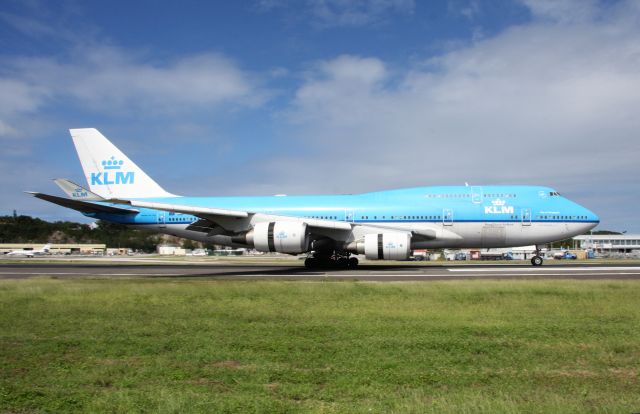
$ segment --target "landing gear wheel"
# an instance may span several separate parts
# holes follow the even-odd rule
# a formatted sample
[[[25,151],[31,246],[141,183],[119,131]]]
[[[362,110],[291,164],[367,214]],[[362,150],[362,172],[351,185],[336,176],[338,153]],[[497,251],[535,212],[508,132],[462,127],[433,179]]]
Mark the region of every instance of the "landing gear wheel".
[[[534,266],[541,266],[543,263],[543,258],[540,256],[537,255],[531,258],[531,264]]]
[[[336,260],[337,266],[337,267],[341,269],[345,269],[349,267],[349,260],[345,257],[341,257]]]
[[[318,267],[318,260],[312,257],[306,258],[304,264],[307,269],[313,269]]]
[[[355,269],[358,265],[358,259],[354,257],[349,257],[349,254],[341,251],[334,251],[332,252],[323,251],[319,252],[315,252],[304,260],[304,264],[307,269]]]

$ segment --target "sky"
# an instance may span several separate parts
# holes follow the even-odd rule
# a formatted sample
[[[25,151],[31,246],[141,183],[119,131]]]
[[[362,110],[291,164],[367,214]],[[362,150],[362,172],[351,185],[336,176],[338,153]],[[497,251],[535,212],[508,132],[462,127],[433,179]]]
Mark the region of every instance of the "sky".
[[[67,129],[96,127],[170,193],[196,196],[343,194],[416,186],[525,184],[549,186],[600,215],[600,229],[640,232],[637,207],[640,203],[640,1],[576,0],[443,0],[439,1],[387,0],[122,1],[77,1],[3,0],[0,6],[0,216],[16,211],[49,220],[87,221],[80,214],[27,196],[25,190],[61,195],[50,179],[65,178],[84,184],[83,174]]]

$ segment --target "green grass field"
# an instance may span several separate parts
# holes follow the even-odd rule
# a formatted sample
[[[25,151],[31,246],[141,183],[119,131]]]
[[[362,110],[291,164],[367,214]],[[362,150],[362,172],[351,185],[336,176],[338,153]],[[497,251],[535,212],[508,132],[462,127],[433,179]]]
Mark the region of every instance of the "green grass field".
[[[290,412],[357,413],[601,412],[640,412],[640,281],[478,281],[403,283],[175,280],[39,280],[0,281],[0,412]]]

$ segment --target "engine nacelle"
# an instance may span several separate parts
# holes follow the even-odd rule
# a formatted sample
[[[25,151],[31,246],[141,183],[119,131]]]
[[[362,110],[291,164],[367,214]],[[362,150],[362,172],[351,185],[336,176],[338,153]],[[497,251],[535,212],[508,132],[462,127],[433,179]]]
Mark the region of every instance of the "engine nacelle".
[[[384,259],[385,260],[408,260],[411,253],[411,247],[410,243],[411,235],[408,233],[382,233],[378,234],[366,234],[364,238],[364,253],[367,259],[372,260]]]
[[[278,221],[280,222],[262,222],[255,225],[252,233],[254,248],[259,251],[268,252],[295,253],[302,253],[309,250],[309,243],[306,223],[296,222]]]

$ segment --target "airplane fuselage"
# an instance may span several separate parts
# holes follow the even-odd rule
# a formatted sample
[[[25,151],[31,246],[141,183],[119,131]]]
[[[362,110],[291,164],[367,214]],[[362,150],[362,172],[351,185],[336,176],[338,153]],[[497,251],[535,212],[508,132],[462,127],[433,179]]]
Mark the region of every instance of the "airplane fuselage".
[[[226,228],[232,228],[236,221],[238,229],[250,227],[260,222],[293,219],[337,221],[353,224],[352,232],[346,233],[326,229],[316,230],[316,233],[347,243],[372,232],[389,231],[404,231],[433,236],[424,238],[413,237],[410,248],[469,247],[484,248],[541,244],[582,234],[597,225],[599,218],[589,210],[561,196],[551,188],[532,186],[448,186],[444,187],[422,187],[349,195],[323,196],[215,197],[181,197],[146,199],[153,202],[178,204],[194,207],[214,206],[225,209],[254,212],[251,216],[243,219],[231,218]],[[187,229],[199,218],[195,216],[152,209],[140,208],[135,215],[90,214],[90,216],[196,240],[237,247],[243,245],[233,242],[231,236]]]

